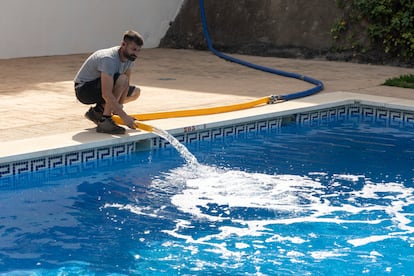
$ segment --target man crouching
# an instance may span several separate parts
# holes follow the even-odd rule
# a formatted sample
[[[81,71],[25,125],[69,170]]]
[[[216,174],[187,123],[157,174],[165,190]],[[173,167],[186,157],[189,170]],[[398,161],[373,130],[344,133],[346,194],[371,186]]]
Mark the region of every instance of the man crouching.
[[[137,31],[130,30],[124,33],[121,45],[105,49],[98,50],[88,57],[81,67],[74,79],[76,96],[81,103],[88,104],[97,104],[85,113],[85,117],[94,122],[97,126],[97,132],[113,134],[125,134],[125,128],[117,125],[112,119],[113,114],[118,114],[129,128],[135,129],[135,119],[127,114],[123,109],[123,104],[137,99],[140,95],[140,89],[130,84],[131,69],[143,45],[143,38]]]

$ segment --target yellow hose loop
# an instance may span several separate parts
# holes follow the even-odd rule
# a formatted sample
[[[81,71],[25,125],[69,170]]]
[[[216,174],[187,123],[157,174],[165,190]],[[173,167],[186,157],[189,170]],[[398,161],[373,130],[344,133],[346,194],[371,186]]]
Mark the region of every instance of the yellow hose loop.
[[[270,97],[266,96],[249,102],[224,106],[197,109],[181,110],[160,112],[140,114],[131,114],[130,116],[135,118],[136,120],[141,121],[161,119],[180,117],[198,116],[215,114],[240,110],[254,107],[263,104],[269,103]],[[137,128],[151,132],[153,128],[150,125],[144,124],[140,122],[136,122]],[[112,118],[116,124],[124,124],[123,120],[119,116],[115,115]]]

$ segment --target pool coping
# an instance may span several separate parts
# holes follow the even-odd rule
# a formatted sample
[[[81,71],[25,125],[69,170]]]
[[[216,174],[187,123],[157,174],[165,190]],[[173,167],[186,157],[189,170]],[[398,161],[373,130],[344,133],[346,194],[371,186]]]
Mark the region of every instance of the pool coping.
[[[96,133],[94,129],[88,129],[78,132],[63,133],[58,135],[46,136],[6,142],[2,143],[0,150],[0,176],[15,175],[25,172],[30,172],[42,169],[66,165],[114,156],[123,155],[139,150],[147,150],[151,148],[162,147],[168,144],[155,134],[144,131],[128,130],[126,135],[118,136]],[[410,100],[389,97],[377,96],[338,91],[332,93],[316,95],[276,104],[270,104],[244,110],[210,115],[153,120],[145,123],[165,130],[175,136],[188,136],[186,140],[182,138],[180,142],[187,142],[207,138],[211,136],[226,136],[237,130],[230,130],[215,134],[197,135],[208,130],[217,129],[253,122],[259,122],[296,114],[346,105],[359,104],[381,108],[401,110],[414,112],[414,101]],[[259,126],[252,126],[248,129],[271,127],[266,124]],[[279,122],[272,122],[273,126],[278,127]],[[54,157],[46,159],[44,157]]]

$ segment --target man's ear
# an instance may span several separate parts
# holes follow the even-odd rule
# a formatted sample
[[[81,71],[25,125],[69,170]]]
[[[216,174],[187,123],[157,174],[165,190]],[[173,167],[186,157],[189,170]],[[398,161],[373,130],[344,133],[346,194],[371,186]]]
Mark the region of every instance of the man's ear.
[[[127,44],[125,40],[123,40],[121,44],[122,47],[125,47]]]

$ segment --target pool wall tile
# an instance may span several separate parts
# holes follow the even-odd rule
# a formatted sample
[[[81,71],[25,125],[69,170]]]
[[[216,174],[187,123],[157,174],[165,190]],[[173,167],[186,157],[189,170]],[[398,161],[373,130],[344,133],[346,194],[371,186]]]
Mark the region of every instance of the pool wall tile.
[[[381,107],[368,106],[359,104],[354,104],[341,107],[331,108],[306,112],[296,114],[296,123],[301,124],[315,124],[329,120],[340,120],[342,119],[362,117],[362,120],[367,121],[382,123],[386,126],[404,127],[408,127],[412,128],[414,125],[414,112],[410,111],[398,110]]]
[[[117,157],[129,155],[135,150],[135,143],[129,143],[110,146],[106,147],[69,152],[57,155],[52,155],[41,158],[30,159],[21,161],[11,162],[4,164],[0,164],[0,177],[4,177],[18,175],[29,172],[36,172],[47,169],[53,169],[85,163],[90,165],[90,162],[107,159],[111,157]]]

